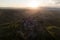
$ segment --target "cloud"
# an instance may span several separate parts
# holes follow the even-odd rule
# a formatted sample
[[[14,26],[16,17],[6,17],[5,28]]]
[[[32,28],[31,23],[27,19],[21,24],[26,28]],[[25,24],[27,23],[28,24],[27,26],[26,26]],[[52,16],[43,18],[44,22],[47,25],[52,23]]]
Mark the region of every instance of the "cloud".
[[[60,0],[51,0],[55,2],[55,4],[60,4]]]

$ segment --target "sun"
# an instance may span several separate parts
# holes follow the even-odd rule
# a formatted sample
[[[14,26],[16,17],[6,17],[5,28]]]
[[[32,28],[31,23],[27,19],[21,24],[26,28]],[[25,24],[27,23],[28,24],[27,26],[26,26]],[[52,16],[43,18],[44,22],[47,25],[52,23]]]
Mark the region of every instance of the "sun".
[[[38,8],[39,6],[39,2],[35,0],[33,0],[29,2],[27,6],[30,8]]]

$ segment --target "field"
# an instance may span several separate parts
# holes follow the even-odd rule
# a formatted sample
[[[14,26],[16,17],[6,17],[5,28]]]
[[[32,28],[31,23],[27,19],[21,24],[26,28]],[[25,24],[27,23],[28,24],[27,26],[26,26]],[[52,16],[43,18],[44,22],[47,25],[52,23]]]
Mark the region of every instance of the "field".
[[[14,9],[10,8],[12,9],[9,9],[5,8],[7,9],[0,8],[0,40],[60,40],[60,8],[42,8],[42,11],[41,9],[37,11],[39,12],[34,12],[37,10],[33,10],[29,11],[28,9]]]

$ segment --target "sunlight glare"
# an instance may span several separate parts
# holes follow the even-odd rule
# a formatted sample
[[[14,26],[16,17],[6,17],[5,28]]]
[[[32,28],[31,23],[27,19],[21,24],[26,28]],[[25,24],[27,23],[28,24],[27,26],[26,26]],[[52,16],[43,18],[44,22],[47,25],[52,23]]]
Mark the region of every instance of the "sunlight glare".
[[[27,6],[30,8],[38,8],[39,6],[39,2],[35,0],[33,0],[29,2]]]

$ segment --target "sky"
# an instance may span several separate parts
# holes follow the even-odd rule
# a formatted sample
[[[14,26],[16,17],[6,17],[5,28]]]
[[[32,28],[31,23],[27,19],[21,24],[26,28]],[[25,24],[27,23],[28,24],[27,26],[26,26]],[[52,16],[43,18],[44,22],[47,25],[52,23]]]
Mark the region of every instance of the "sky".
[[[27,7],[27,5],[30,5],[28,3],[33,0],[0,0],[0,7]],[[33,1],[37,1],[41,4],[40,5],[44,6],[48,6],[55,7],[53,6],[57,7],[60,7],[60,0],[35,0]]]

